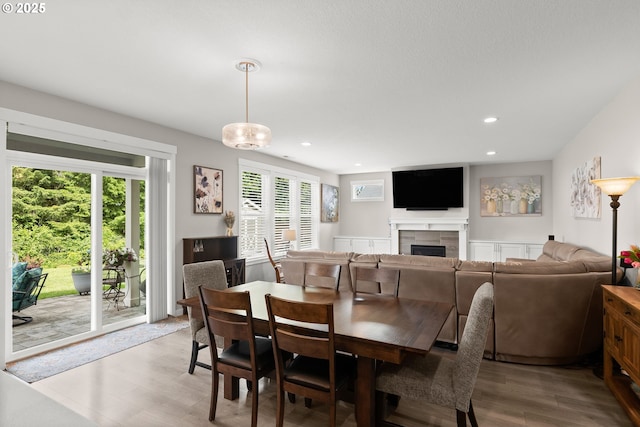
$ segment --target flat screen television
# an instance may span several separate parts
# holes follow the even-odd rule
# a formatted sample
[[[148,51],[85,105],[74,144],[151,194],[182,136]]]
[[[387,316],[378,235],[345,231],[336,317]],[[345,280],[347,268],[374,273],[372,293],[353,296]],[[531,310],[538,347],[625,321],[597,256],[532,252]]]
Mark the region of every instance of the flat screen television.
[[[393,200],[394,208],[405,208],[409,210],[445,210],[449,208],[456,208],[463,207],[463,167],[458,167],[447,168],[397,171],[392,171],[393,191]]]

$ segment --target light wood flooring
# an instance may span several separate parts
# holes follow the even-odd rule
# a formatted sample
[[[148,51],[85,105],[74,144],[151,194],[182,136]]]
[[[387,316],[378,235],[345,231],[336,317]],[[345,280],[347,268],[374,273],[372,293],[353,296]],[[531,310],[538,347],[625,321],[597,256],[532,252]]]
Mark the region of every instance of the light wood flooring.
[[[102,426],[210,426],[208,418],[211,372],[198,367],[192,376],[187,373],[191,345],[189,329],[186,329],[32,384],[33,387]],[[479,424],[484,427],[553,426],[563,427],[582,426],[632,427],[630,422],[602,381],[593,375],[591,368],[579,366],[565,367],[541,367],[486,361],[482,365],[473,397],[473,401]],[[397,411],[390,419],[407,427],[418,426],[455,427],[455,414],[453,410],[402,399]],[[224,427],[240,427],[250,425],[251,400],[247,398],[245,383],[241,380],[241,398],[235,401],[228,401],[219,396],[217,417],[213,425]],[[296,404],[286,403],[285,426],[328,426],[328,411],[326,406],[316,403],[308,410],[300,399]],[[275,426],[275,381],[263,379],[260,383],[259,426]],[[337,418],[337,426],[356,427],[352,404],[340,403]],[[201,351],[201,361],[208,361],[208,351]]]

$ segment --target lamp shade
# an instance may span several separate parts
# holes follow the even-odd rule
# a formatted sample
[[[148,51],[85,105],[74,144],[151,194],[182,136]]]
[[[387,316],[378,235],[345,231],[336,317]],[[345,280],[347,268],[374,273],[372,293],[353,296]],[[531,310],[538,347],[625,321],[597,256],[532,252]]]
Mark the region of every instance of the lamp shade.
[[[294,229],[286,229],[288,230],[283,230],[282,234],[283,240],[288,241],[295,241],[296,239],[296,230]]]
[[[599,187],[602,191],[608,195],[623,195],[636,181],[640,180],[640,176],[636,176],[632,177],[622,177],[616,178],[594,179],[589,182]]]
[[[228,124],[223,127],[222,134],[222,141],[224,145],[237,149],[251,150],[268,147],[271,141],[271,130],[266,126],[254,123],[241,122]]]

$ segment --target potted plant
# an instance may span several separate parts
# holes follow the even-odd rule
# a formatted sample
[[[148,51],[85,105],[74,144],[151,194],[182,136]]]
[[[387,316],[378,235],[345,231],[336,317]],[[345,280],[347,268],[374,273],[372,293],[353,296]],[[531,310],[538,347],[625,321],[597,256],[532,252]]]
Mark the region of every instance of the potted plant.
[[[91,287],[91,272],[89,264],[91,258],[90,251],[86,250],[82,255],[78,263],[78,266],[74,267],[71,272],[73,283],[75,288],[80,295],[86,295],[90,293]]]

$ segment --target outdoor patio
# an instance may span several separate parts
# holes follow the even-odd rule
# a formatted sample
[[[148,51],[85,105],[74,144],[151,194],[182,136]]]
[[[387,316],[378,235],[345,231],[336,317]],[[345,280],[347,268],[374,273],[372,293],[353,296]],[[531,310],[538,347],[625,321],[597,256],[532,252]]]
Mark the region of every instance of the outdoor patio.
[[[54,341],[85,332],[90,331],[90,295],[81,295],[75,294],[38,300],[36,305],[28,308],[21,312],[16,314],[24,316],[32,316],[34,320],[29,323],[13,326],[13,350],[17,351]],[[119,302],[117,308],[112,299],[102,299],[103,315],[103,325],[112,324],[126,319],[143,315],[146,311],[146,298],[140,297],[140,306],[134,307],[126,307],[123,301]]]

